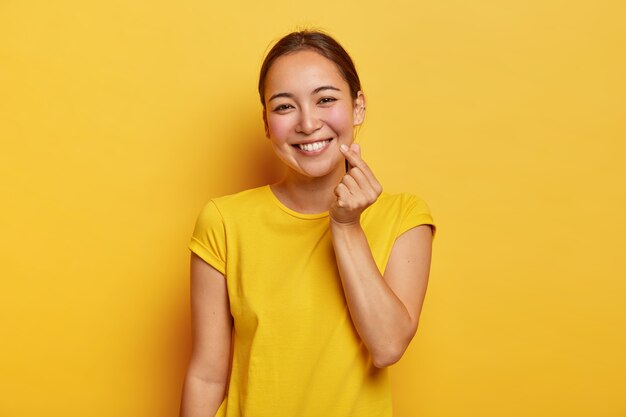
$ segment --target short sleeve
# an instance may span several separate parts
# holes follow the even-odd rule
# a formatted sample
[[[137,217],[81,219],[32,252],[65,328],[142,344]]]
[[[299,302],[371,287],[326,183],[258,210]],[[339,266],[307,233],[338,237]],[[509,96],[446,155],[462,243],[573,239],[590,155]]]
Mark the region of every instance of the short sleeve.
[[[226,240],[224,224],[222,216],[217,207],[213,201],[209,201],[203,208],[198,216],[192,236],[188,247],[194,253],[225,276],[226,252]]]
[[[424,224],[430,225],[432,228],[433,236],[433,240],[437,231],[430,209],[424,200],[412,194],[405,194],[403,200],[403,213],[402,218],[398,232],[399,235],[414,227]]]

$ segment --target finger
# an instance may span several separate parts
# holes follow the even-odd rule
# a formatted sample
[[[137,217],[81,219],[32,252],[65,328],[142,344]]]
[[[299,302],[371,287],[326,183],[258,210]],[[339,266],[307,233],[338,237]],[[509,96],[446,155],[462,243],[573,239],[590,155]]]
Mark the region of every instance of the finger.
[[[361,148],[359,144],[353,143],[348,150],[353,152],[361,161],[361,165],[356,167],[365,175],[373,190],[377,197],[382,191],[382,187],[375,176],[372,171],[367,164],[361,157]]]
[[[361,187],[357,180],[351,175],[348,174],[343,177],[341,182],[347,187],[351,194],[354,194],[360,192]],[[352,168],[349,172],[353,172],[356,168]]]
[[[350,147],[350,149],[354,151],[360,159],[361,155],[361,149],[360,145],[356,143],[352,143]]]
[[[337,206],[341,207],[345,207],[347,203],[348,199],[349,201],[350,192],[345,184],[341,183],[339,183],[335,188],[334,192],[337,197]]]
[[[334,192],[337,197],[340,198],[344,197],[343,198],[347,197],[351,195],[351,193],[347,186],[343,183],[339,183],[335,188]]]
[[[382,187],[369,167],[363,160],[360,156],[361,150],[360,145],[356,144],[352,144],[350,149],[345,145],[341,145],[340,148],[346,158],[352,166],[360,169],[366,177],[375,191],[378,196],[382,191]]]
[[[359,168],[352,168],[345,177],[350,177],[357,184],[360,191],[371,197],[375,195],[376,193],[374,185],[370,181]]]
[[[350,149],[354,152],[355,152],[358,157],[361,158],[361,150],[360,145],[359,145],[356,143],[352,143],[349,148]],[[345,172],[347,172],[353,167],[346,159],[346,163],[348,166],[349,167],[347,171]]]
[[[364,162],[360,157],[360,155],[355,152],[352,147],[354,144],[349,147],[347,145],[343,144],[340,147],[340,151],[341,151],[352,166],[358,166],[364,164]]]
[[[368,165],[361,158],[355,151],[349,148],[345,145],[341,145],[340,148],[342,152],[350,164],[354,167],[360,168],[370,181],[371,183],[375,183],[375,178]]]

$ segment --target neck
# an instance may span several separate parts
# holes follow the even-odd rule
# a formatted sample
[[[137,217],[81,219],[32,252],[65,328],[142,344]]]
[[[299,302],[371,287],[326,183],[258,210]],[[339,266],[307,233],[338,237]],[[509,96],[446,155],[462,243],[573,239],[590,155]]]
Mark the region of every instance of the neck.
[[[289,171],[284,178],[271,186],[277,198],[286,206],[295,211],[309,214],[320,213],[328,210],[336,197],[333,191],[345,173],[342,166],[341,168],[323,177],[315,178],[306,177]]]

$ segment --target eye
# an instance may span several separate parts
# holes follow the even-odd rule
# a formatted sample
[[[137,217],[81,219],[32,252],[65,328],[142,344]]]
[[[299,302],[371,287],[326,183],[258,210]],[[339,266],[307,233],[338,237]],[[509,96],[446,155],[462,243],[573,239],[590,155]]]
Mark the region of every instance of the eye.
[[[328,104],[337,101],[337,99],[333,97],[323,97],[317,102],[320,104]]]
[[[273,111],[278,112],[285,112],[293,108],[295,108],[290,104],[280,104],[273,109]]]

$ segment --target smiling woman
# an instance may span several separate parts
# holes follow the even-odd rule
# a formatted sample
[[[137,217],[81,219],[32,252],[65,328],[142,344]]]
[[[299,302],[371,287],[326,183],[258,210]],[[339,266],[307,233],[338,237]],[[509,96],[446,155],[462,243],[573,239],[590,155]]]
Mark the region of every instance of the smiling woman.
[[[190,241],[193,348],[183,391],[181,416],[277,416],[392,417],[391,396],[387,367],[399,360],[416,332],[427,285],[435,226],[426,202],[411,194],[384,194],[380,184],[361,156],[359,145],[354,144],[354,129],[364,121],[366,100],[350,55],[331,37],[315,30],[287,34],[268,52],[258,81],[267,137],[286,169],[285,177],[277,183],[209,200],[200,212]],[[345,161],[352,167],[346,172]]]

